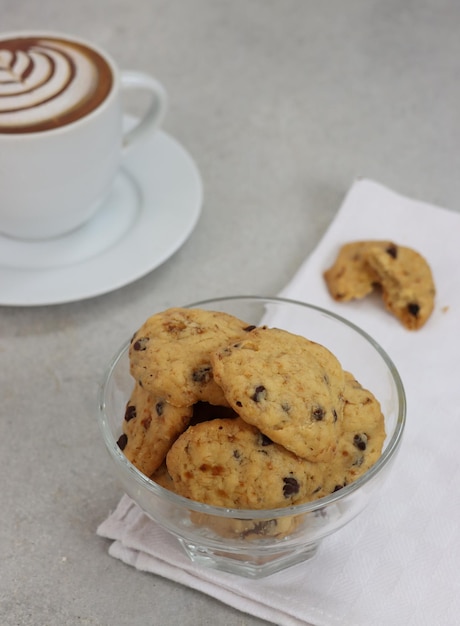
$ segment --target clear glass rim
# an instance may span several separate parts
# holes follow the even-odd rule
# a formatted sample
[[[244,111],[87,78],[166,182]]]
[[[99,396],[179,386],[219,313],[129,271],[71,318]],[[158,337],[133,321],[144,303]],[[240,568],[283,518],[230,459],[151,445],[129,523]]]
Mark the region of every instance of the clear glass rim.
[[[115,463],[124,467],[136,482],[154,495],[182,508],[214,516],[245,520],[246,519],[272,519],[315,512],[344,499],[358,490],[365,484],[371,481],[391,460],[399,447],[405,426],[407,405],[404,387],[397,368],[385,350],[366,332],[345,318],[319,306],[309,303],[281,297],[265,296],[235,295],[231,296],[211,298],[184,305],[184,308],[197,308],[225,302],[246,300],[256,302],[294,305],[316,311],[347,326],[360,335],[376,350],[387,366],[397,390],[398,404],[398,413],[395,428],[382,454],[373,466],[354,482],[329,495],[314,501],[288,507],[257,510],[228,508],[209,505],[185,498],[168,490],[151,480],[130,463],[119,447],[109,427],[106,412],[106,397],[107,387],[114,370],[129,348],[130,341],[128,339],[115,354],[106,369],[101,382],[98,395],[99,403],[98,420],[105,444]]]

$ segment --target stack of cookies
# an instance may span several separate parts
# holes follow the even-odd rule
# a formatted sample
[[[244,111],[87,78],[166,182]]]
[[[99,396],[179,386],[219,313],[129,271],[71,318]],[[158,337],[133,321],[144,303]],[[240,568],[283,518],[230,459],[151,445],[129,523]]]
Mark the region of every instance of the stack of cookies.
[[[322,345],[281,329],[250,325],[230,314],[200,309],[172,308],[148,318],[129,343],[130,370],[135,382],[126,410],[122,434],[117,443],[126,456],[140,471],[164,487],[192,500],[220,507],[257,510],[285,507],[319,499],[349,484],[371,467],[380,456],[385,436],[384,420],[379,403],[372,393],[361,386],[351,373],[344,371],[336,357]]]

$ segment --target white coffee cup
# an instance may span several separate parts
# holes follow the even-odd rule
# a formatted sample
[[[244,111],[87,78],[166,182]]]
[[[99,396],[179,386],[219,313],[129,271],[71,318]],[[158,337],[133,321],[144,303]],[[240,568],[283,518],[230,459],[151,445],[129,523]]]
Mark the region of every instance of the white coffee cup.
[[[35,240],[60,236],[81,226],[95,214],[109,194],[120,165],[124,150],[161,124],[167,108],[167,95],[162,85],[150,75],[137,71],[121,71],[109,55],[99,47],[72,35],[48,32],[14,32],[0,34],[0,233],[12,237]],[[133,89],[149,91],[149,107],[136,125],[128,131],[123,130],[122,92]]]

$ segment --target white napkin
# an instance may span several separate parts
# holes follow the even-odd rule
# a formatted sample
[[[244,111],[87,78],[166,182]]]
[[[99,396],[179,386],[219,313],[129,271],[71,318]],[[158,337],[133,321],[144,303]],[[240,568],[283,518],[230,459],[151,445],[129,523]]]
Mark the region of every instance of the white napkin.
[[[402,447],[382,492],[356,520],[324,541],[314,559],[263,579],[253,581],[195,566],[187,558],[173,539],[147,518],[127,496],[123,497],[118,507],[98,528],[98,534],[111,539],[110,554],[141,570],[152,572],[206,593],[242,611],[281,625],[408,626],[459,624],[460,606],[460,214],[403,197],[372,181],[359,179],[353,185],[337,215],[324,237],[281,295],[323,306],[349,319],[372,335],[392,357],[403,379],[408,399],[408,420]],[[388,239],[421,251],[432,267],[437,288],[436,308],[426,326],[417,331],[408,331],[374,298],[348,303],[336,303],[329,296],[321,274],[332,262],[341,244],[353,239]]]

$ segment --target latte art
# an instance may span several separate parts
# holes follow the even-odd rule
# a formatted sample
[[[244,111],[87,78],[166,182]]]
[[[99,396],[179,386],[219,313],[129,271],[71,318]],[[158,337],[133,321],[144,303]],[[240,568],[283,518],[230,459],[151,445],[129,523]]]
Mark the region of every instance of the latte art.
[[[0,41],[0,133],[12,133],[35,132],[59,127],[80,119],[98,107],[109,94],[113,81],[111,68],[105,59],[95,50],[77,42],[54,38],[32,38],[28,37]]]

